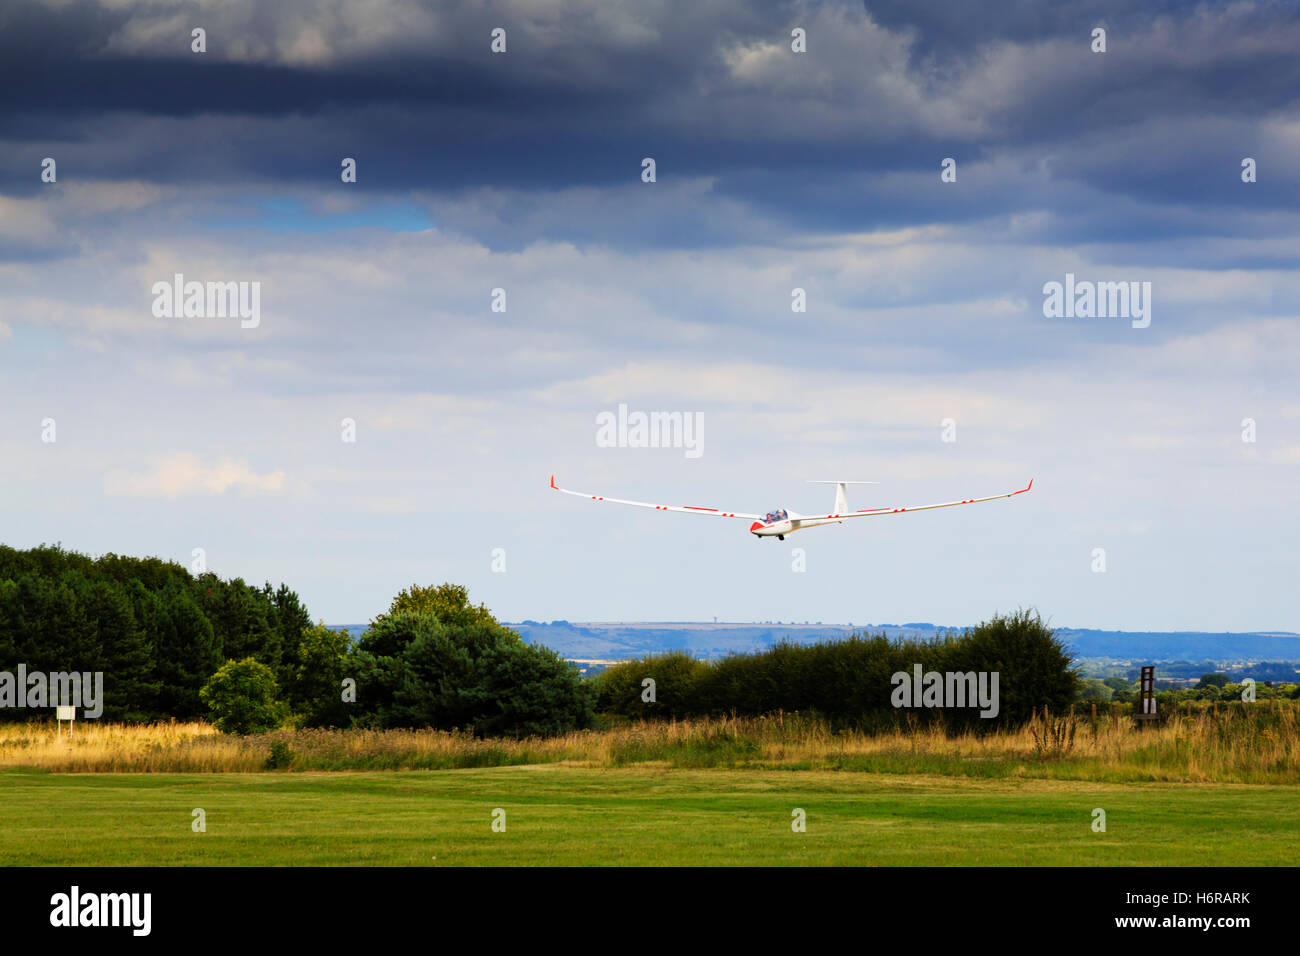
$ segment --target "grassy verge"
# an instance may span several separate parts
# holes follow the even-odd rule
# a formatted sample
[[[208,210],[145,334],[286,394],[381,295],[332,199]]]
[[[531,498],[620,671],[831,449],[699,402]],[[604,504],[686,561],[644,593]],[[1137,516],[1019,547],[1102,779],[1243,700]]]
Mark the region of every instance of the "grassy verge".
[[[1296,707],[1259,704],[1249,708],[1173,716],[1156,726],[1140,728],[1127,718],[1039,718],[1022,728],[983,736],[947,734],[935,727],[871,734],[836,732],[823,721],[783,714],[767,718],[645,722],[545,739],[477,739],[467,735],[434,731],[286,730],[245,738],[223,736],[206,724],[108,725],[82,721],[75,739],[57,738],[50,724],[0,725],[0,767],[24,767],[57,772],[250,772],[277,769],[298,771],[439,770],[566,763],[611,769],[649,763],[681,769],[829,770],[996,779],[1031,778],[1104,782],[1191,782],[1295,785],[1300,782],[1300,725]]]

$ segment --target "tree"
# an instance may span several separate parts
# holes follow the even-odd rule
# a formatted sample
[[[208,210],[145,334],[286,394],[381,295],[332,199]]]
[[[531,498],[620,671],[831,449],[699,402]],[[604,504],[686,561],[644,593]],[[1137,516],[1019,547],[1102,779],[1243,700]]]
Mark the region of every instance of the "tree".
[[[540,736],[557,735],[590,727],[597,689],[593,682],[583,679],[575,667],[552,650],[510,639],[511,633],[502,627],[486,659],[487,697],[493,704],[474,717],[473,730],[482,736]]]
[[[501,626],[485,605],[473,606],[469,603],[468,590],[464,586],[445,583],[438,586],[422,587],[414,584],[400,592],[391,604],[386,615],[381,615],[372,622],[372,627],[390,616],[405,612],[428,614],[447,625],[462,626],[477,624]],[[523,642],[517,633],[509,629],[502,630]]]
[[[682,650],[649,655],[641,659],[619,662],[608,667],[596,682],[599,689],[598,703],[602,710],[634,717],[682,717],[704,709],[704,705],[697,700],[696,683],[710,671],[710,667]],[[647,699],[650,686],[654,689],[653,701]],[[654,685],[646,685],[647,678]]]
[[[88,617],[95,622],[98,650],[96,665],[87,669],[104,672],[104,716],[111,720],[129,719],[138,720],[148,719],[150,703],[156,698],[158,687],[150,682],[153,649],[143,629],[137,621],[126,592],[122,587],[102,579],[89,584],[80,597]]]
[[[394,599],[387,613],[376,618],[347,659],[358,681],[358,724],[392,727],[431,727],[469,730],[475,733],[523,736],[560,733],[589,726],[593,713],[595,689],[575,668],[549,650],[525,644],[517,633],[500,625],[485,606],[472,607],[465,587],[446,584],[436,587],[406,589]]]
[[[274,675],[270,668],[250,657],[237,661],[229,661],[218,670],[200,692],[200,697],[208,707],[215,726],[224,733],[243,735],[268,731],[280,726],[287,714],[287,707],[276,699],[278,690]]]
[[[155,624],[154,671],[158,694],[154,707],[155,712],[181,719],[200,718],[206,712],[198,692],[223,662],[222,648],[214,633],[212,624],[203,614],[187,590],[174,588],[156,598],[162,610]]]
[[[403,651],[392,703],[381,712],[382,725],[392,727],[430,726],[446,729],[466,729],[480,735],[522,736],[559,734],[590,726],[596,688],[553,651],[521,643],[513,633],[495,624],[446,625],[421,615],[409,615],[431,623]]]
[[[283,686],[288,686],[295,680],[299,663],[298,652],[305,633],[313,628],[310,616],[296,593],[282,583],[275,591],[268,581],[261,590],[273,610],[271,617],[274,628],[278,634],[282,654],[277,678]]]
[[[348,655],[351,645],[348,633],[344,630],[333,631],[321,624],[310,628],[303,633],[295,656],[298,663],[288,697],[295,712],[302,715],[306,727],[349,726],[355,707],[342,701],[342,682],[348,671]]]
[[[111,719],[195,718],[206,713],[198,692],[227,658],[253,657],[273,668],[282,687],[292,683],[296,675],[296,654],[309,619],[297,596],[285,586],[250,588],[242,580],[223,581],[209,572],[196,578],[178,563],[108,554],[96,560],[52,545],[20,551],[0,545],[0,670],[11,670],[21,662],[31,671],[103,671],[105,716]],[[25,719],[31,715],[13,709],[0,710],[0,720]]]
[[[1022,610],[1010,615],[997,615],[969,630],[959,642],[964,656],[975,670],[997,671],[1000,676],[1000,717],[1005,723],[1018,724],[1030,719],[1033,709],[1047,707],[1054,713],[1063,713],[1076,698],[1079,676],[1071,667],[1071,657],[1062,642],[1036,612]]]
[[[1229,683],[1230,677],[1225,673],[1208,673],[1202,675],[1199,681],[1195,686],[1195,689],[1204,689],[1212,687],[1221,689]]]
[[[239,577],[225,583],[208,571],[196,580],[198,604],[205,615],[212,623],[214,634],[220,642],[226,659],[240,659],[251,656],[274,669],[279,667],[282,653],[281,634],[273,625],[275,609],[261,589],[250,587]]]
[[[1079,695],[1080,700],[1097,700],[1106,701],[1111,699],[1116,690],[1102,680],[1091,677],[1082,677],[1080,686]]]

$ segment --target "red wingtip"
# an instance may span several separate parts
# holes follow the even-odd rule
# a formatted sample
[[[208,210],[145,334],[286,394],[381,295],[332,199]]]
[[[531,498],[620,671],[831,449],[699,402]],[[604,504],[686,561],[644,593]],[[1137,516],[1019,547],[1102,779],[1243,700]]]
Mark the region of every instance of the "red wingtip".
[[[554,479],[553,473],[550,477],[550,488],[559,490]]]
[[[1028,490],[1032,489],[1033,480],[1035,479],[1031,478],[1028,485],[1026,490],[1028,491]]]

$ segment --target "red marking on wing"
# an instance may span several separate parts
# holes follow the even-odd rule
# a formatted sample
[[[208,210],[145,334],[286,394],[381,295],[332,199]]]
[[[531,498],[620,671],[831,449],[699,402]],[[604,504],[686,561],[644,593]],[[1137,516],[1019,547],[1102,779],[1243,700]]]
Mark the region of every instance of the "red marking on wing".
[[[718,509],[702,507],[690,506],[682,506],[688,510],[694,510],[714,512],[718,512]]]

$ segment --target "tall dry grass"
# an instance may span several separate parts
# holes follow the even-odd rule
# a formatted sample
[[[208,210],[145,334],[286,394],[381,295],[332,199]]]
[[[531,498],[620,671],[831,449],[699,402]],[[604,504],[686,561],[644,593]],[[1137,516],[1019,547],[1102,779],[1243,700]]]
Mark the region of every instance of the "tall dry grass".
[[[1021,728],[983,735],[946,733],[940,725],[914,725],[876,734],[836,730],[827,722],[801,715],[633,723],[545,739],[478,739],[466,734],[427,730],[283,730],[244,738],[222,735],[205,723],[175,723],[133,726],[80,722],[74,739],[56,737],[53,725],[37,723],[0,725],[0,768],[29,768],[58,772],[253,772],[272,768],[331,771],[448,769],[567,762],[590,766],[734,767],[775,770],[819,769],[889,773],[923,773],[970,777],[1035,777],[1122,782],[1166,781],[1300,784],[1300,721],[1295,703],[1280,706],[1261,704],[1222,712],[1169,715],[1157,724],[1141,727],[1127,717],[1083,717],[1040,715]]]

